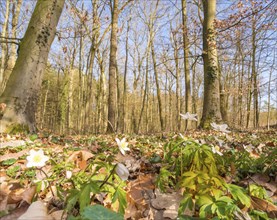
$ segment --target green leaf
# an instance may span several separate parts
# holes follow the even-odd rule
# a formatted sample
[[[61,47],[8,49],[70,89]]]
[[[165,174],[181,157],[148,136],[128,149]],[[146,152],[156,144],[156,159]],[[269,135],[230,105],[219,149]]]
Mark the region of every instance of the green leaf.
[[[33,134],[29,136],[29,139],[32,141],[36,141],[34,140],[38,139],[38,135],[37,134]]]
[[[183,173],[182,177],[181,186],[186,187],[191,189],[195,189],[195,181],[198,174],[194,172],[188,171],[190,172],[187,172]]]
[[[187,209],[192,210],[194,205],[194,203],[192,199],[192,196],[194,195],[190,194],[185,194],[183,199],[181,201],[179,206],[178,213],[181,214]]]
[[[208,205],[212,204],[213,202],[213,200],[211,196],[207,195],[199,195],[195,198],[197,198],[197,203],[199,206]]]
[[[89,183],[90,187],[90,191],[95,194],[99,193],[100,191],[98,184],[95,182],[92,181]]]
[[[215,188],[212,187],[209,189],[212,194],[213,196],[214,194],[215,199],[217,199],[221,197],[224,193],[222,190]]]
[[[13,167],[9,167],[11,168],[7,169],[6,174],[11,177],[15,177],[17,174],[17,172],[22,168],[18,165],[17,165]]]
[[[246,194],[244,189],[238,186],[231,184],[227,184],[227,186],[230,191],[230,192],[234,199],[239,201],[247,207],[250,207],[251,206],[251,202],[250,197]]]
[[[217,202],[220,201],[220,202],[233,203],[233,201],[230,197],[224,196],[220,197],[218,200],[217,198]]]
[[[112,211],[108,209],[103,206],[99,205],[95,205],[93,206],[89,206],[85,207],[83,213],[82,211],[82,216],[87,220],[124,220],[124,219],[123,215]]]
[[[84,208],[90,204],[90,196],[91,188],[92,190],[91,184],[85,184],[80,193],[79,201],[80,205],[80,208],[81,212],[82,212]]]
[[[213,205],[209,204],[208,204],[201,206],[201,207],[199,211],[199,217],[201,218],[205,218],[207,214],[211,213],[211,206]]]
[[[10,159],[9,159],[2,161],[1,165],[5,166],[9,166],[14,164],[17,160],[13,158],[12,158]]]
[[[167,186],[172,185],[173,185],[173,180],[172,182],[173,174],[173,173],[168,171],[166,168],[162,168],[160,171],[160,174],[159,174],[156,182],[159,189],[163,192],[165,192]]]
[[[268,214],[262,211],[254,210],[253,211],[252,210],[250,214],[251,216],[255,215],[253,216],[258,216],[257,220],[258,219],[260,219],[259,217],[262,217],[260,218],[266,220],[268,220],[269,219],[267,215]]]
[[[163,160],[162,159],[159,155],[156,154],[152,155],[152,156],[149,160],[150,163],[159,163]]]
[[[75,189],[71,189],[73,190],[70,190],[70,193],[68,197],[67,196],[66,204],[67,202],[66,209],[67,211],[71,211],[75,205],[78,200],[79,194],[80,193],[79,190]]]
[[[118,187],[113,195],[112,202],[113,204],[117,199],[119,203],[119,213],[123,214],[125,213],[125,209],[127,206],[126,194],[125,190],[124,190],[120,187]]]
[[[216,203],[212,204],[211,209],[212,213],[214,214],[216,212],[217,208],[218,208],[216,204],[214,204]]]

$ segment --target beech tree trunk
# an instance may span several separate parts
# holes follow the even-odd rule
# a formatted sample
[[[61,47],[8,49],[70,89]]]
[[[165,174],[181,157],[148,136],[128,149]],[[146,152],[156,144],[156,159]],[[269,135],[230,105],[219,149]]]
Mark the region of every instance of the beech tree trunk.
[[[55,36],[55,32],[64,4],[65,0],[56,0],[52,1],[38,0],[24,37],[21,43],[18,58],[16,61],[15,66],[7,83],[6,88],[1,97],[0,102],[6,103],[7,107],[3,114],[0,131],[3,132],[10,132],[23,129],[34,133],[36,130],[35,114],[43,76],[47,61],[50,48]]]
[[[204,98],[202,120],[201,118],[200,127],[203,128],[210,128],[210,122],[221,122],[222,118],[220,110],[219,80],[219,74],[217,53],[216,42],[216,37],[214,25],[214,21],[216,12],[216,0],[202,0],[204,8],[203,34],[203,54],[202,54],[204,62]]]
[[[130,27],[130,20],[132,19],[128,19],[127,24],[126,42],[125,47],[126,58],[125,59],[124,75],[123,96],[123,101],[122,108],[123,114],[122,112],[123,118],[123,126],[122,131],[125,132],[126,130],[126,125],[127,117],[126,117],[128,113],[126,109],[127,103],[127,78],[128,66],[129,48],[129,43],[128,43]]]
[[[4,87],[3,83],[4,77],[4,73],[7,67],[8,47],[6,42],[3,42],[1,45],[1,56],[0,73],[0,88],[1,92],[3,91]],[[3,37],[3,39],[7,38],[8,34],[7,30],[8,26],[10,10],[10,0],[6,0],[6,9],[4,22],[2,27],[1,40]]]
[[[185,97],[186,101],[185,106],[185,112],[192,112],[192,102],[191,91],[191,87],[190,83],[191,83],[190,77],[189,58],[188,60],[189,52],[189,42],[188,38],[187,19],[187,13],[186,0],[182,0],[182,11],[183,31],[183,41],[184,59],[184,63],[185,83]],[[190,122],[191,121],[187,120],[185,122],[185,129],[187,129],[187,127],[191,127]]]
[[[108,106],[108,118],[107,133],[110,133],[115,132],[116,128],[116,117],[117,97],[117,82],[116,78],[117,62],[117,39],[118,19],[118,0],[114,0],[113,3],[114,3],[112,9],[112,26],[110,44],[110,54],[109,75],[109,85]]]
[[[12,11],[12,21],[11,36],[12,38],[16,38],[17,36],[17,28],[19,15],[22,4],[22,0],[18,0],[13,2]],[[15,44],[11,44],[11,48],[10,55],[8,62],[8,67],[11,71],[15,64],[17,55],[16,50],[17,52],[17,47]]]

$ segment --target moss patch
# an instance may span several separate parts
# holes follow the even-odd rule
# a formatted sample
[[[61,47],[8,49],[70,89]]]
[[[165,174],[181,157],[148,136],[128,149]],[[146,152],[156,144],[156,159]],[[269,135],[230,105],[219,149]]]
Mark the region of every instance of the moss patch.
[[[29,133],[30,131],[29,132],[29,127],[25,124],[12,124],[7,127],[5,132],[10,134],[25,133]]]

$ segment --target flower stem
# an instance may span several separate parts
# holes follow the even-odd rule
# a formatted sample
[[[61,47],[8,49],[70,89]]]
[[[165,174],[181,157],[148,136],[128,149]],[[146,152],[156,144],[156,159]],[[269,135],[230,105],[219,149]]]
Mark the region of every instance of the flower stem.
[[[42,172],[46,177],[48,180],[49,178],[49,177],[45,171],[41,168],[38,168],[38,170]],[[51,185],[50,180],[49,183],[49,187],[53,197],[55,196],[52,188]]]

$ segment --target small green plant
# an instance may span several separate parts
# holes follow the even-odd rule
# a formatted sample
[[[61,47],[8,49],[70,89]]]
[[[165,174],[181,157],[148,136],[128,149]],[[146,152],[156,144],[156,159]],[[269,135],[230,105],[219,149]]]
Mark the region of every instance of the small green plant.
[[[19,165],[14,165],[16,166],[13,166],[7,169],[6,174],[10,177],[15,178],[17,175],[19,170],[21,169]]]
[[[178,140],[169,142],[164,145],[164,159],[163,157],[164,166],[161,170],[157,183],[162,190],[162,185],[167,185],[166,180],[171,185],[179,181],[180,177],[182,176],[185,171],[201,171],[209,173],[213,175],[218,174],[218,170],[217,166],[221,164],[222,160],[219,155],[212,152],[212,148],[205,144],[201,145],[193,140],[176,139]]]
[[[90,171],[90,175],[86,177],[85,181],[79,182],[80,178],[77,176],[73,177],[72,180],[74,183],[75,188],[69,190],[68,195],[66,202],[66,209],[69,213],[78,205],[81,214],[83,212],[84,208],[91,204],[98,194],[104,193],[106,197],[110,197],[113,205],[118,200],[119,207],[118,212],[124,215],[124,211],[127,205],[126,198],[126,191],[122,188],[126,185],[115,172],[116,165],[112,165],[107,163],[101,162],[95,162],[97,165],[95,169]],[[105,174],[98,173],[100,169],[106,171]]]
[[[124,214],[127,205],[126,198],[126,193],[124,189],[125,185],[125,181],[128,177],[129,173],[126,167],[122,164],[116,164],[114,165],[109,162],[97,160],[91,161],[86,167],[86,168],[73,173],[71,170],[75,167],[73,163],[65,161],[61,162],[48,156],[45,156],[43,150],[36,151],[32,149],[27,157],[27,164],[26,166],[30,168],[26,171],[33,172],[36,170],[41,173],[42,177],[39,181],[35,179],[33,180],[37,185],[37,190],[38,194],[42,190],[49,189],[54,197],[55,197],[54,189],[52,189],[53,182],[56,187],[58,197],[63,201],[66,199],[64,206],[65,211],[74,219],[73,217],[77,217],[76,219],[93,219],[88,217],[91,209],[90,205],[103,202],[99,198],[105,198],[109,201],[112,208],[122,215]],[[52,163],[51,169],[46,172],[43,168],[46,164],[47,161]],[[103,211],[107,209],[99,209]]]
[[[228,159],[228,157],[222,157],[222,153],[215,150],[214,147],[204,144],[200,144],[192,140],[177,139],[164,145],[164,155],[163,166],[157,179],[157,185],[162,191],[166,191],[167,188],[175,185],[183,190],[183,199],[181,200],[178,212],[181,219],[187,219],[183,214],[186,210],[190,210],[195,214],[193,215],[202,219],[222,219],[231,220],[237,218],[240,216],[250,216],[242,210],[247,210],[251,211],[251,216],[267,216],[265,212],[256,211],[251,209],[251,202],[250,195],[260,196],[260,198],[265,196],[264,191],[260,188],[256,186],[251,186],[246,190],[239,186],[227,183],[223,177],[219,174],[223,174],[226,169],[226,158]]]

